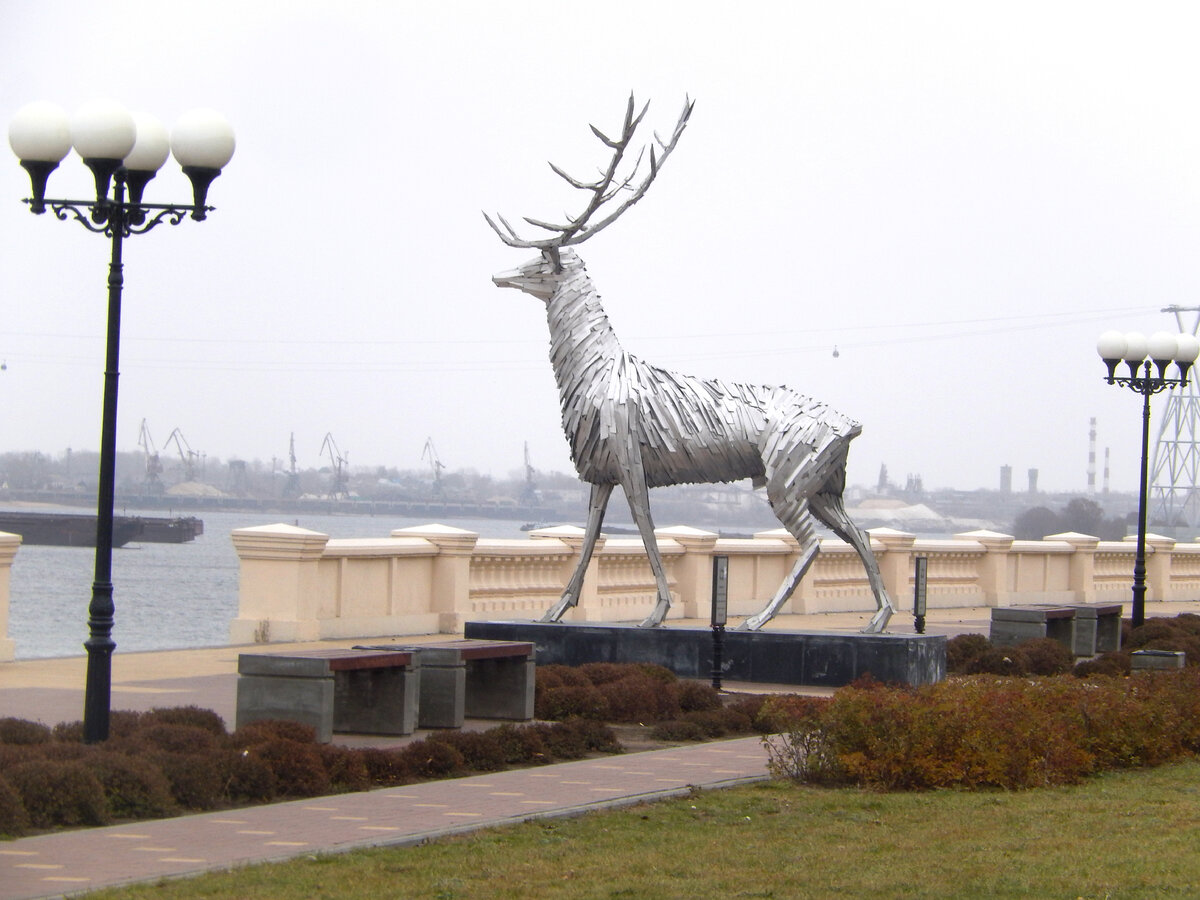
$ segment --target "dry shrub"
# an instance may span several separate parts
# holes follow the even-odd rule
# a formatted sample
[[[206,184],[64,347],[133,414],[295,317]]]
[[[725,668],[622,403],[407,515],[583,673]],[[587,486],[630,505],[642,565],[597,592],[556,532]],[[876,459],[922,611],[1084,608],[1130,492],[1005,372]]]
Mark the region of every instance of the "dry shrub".
[[[577,687],[590,685],[591,681],[578,669],[563,665],[551,664],[536,666],[535,675],[535,685],[536,689],[569,686]]]
[[[338,792],[355,792],[368,790],[371,786],[371,775],[361,753],[356,749],[344,747],[333,744],[319,744],[317,749],[328,776],[331,790]]]
[[[280,719],[265,719],[248,723],[237,729],[230,738],[232,745],[240,749],[247,748],[256,744],[279,739],[293,741],[299,743],[316,743],[316,729],[312,726],[296,721]]]
[[[759,718],[768,697],[764,695],[737,695],[729,700],[726,707],[747,716],[755,729],[760,731],[769,730],[763,728]]]
[[[146,750],[153,749],[175,754],[187,754],[191,755],[209,753],[218,747],[218,740],[210,731],[194,725],[174,724],[157,724],[153,722],[140,728],[126,739],[131,746]]]
[[[549,751],[541,734],[537,729],[529,726],[517,726],[506,724],[488,731],[500,745],[505,764],[542,764],[550,761]]]
[[[0,718],[0,744],[18,745],[39,744],[48,743],[52,738],[52,731],[48,726],[32,721],[11,717]]]
[[[685,741],[703,741],[706,737],[706,732],[697,722],[686,720],[676,720],[674,721],[661,722],[654,726],[651,732],[653,739],[660,741],[680,742]]]
[[[222,804],[228,775],[214,753],[172,753],[161,750],[148,755],[170,783],[172,796],[180,806],[190,810],[206,810],[216,808]],[[156,726],[174,729],[179,726]]]
[[[681,714],[681,720],[696,724],[705,736],[715,738],[738,734],[745,734],[754,730],[750,719],[743,713],[734,709],[719,708],[690,711]]]
[[[453,731],[443,731],[431,734],[428,740],[443,742],[458,750],[466,767],[474,771],[496,771],[504,768],[506,764],[504,746],[491,732]]]
[[[598,687],[604,684],[620,680],[629,675],[632,668],[630,664],[603,662],[594,662],[580,665],[577,670],[589,683]]]
[[[442,778],[461,773],[466,767],[461,753],[454,747],[444,742],[426,739],[410,743],[401,750],[411,770],[417,777],[432,779]]]
[[[45,758],[45,748],[52,745],[12,745],[0,744],[0,774],[18,764],[36,759]]]
[[[118,752],[101,750],[87,757],[87,767],[101,782],[112,815],[117,818],[140,819],[165,817],[178,812],[168,780],[160,770],[143,759],[134,758]]]
[[[679,716],[680,708],[677,682],[665,682],[639,669],[628,670],[624,677],[597,685],[596,688],[606,701],[608,715],[595,717],[617,722],[629,722],[646,723],[674,719]]]
[[[0,836],[13,837],[20,837],[30,826],[29,816],[19,793],[6,778],[0,775]]]
[[[273,800],[277,795],[277,777],[270,763],[258,756],[252,754],[249,749],[237,750],[230,749],[222,752],[222,768],[225,774],[224,793],[227,800],[232,803],[264,803]]]
[[[81,762],[74,761],[32,760],[17,765],[4,773],[5,777],[19,795],[33,827],[42,828],[103,825],[108,823],[110,815],[103,787],[97,778]]]
[[[980,655],[991,647],[989,639],[984,634],[959,634],[949,639],[946,644],[946,665],[948,674],[967,674],[967,667]]]
[[[311,797],[328,793],[330,789],[330,779],[317,746],[280,738],[276,738],[248,748],[249,757],[258,759],[267,764],[275,775],[277,795],[284,797]]]
[[[705,710],[714,710],[722,707],[721,696],[711,685],[700,681],[690,680],[683,680],[678,682],[678,697],[680,711],[687,712]]]
[[[1016,647],[1006,647],[1002,648],[989,646],[966,664],[965,672],[969,675],[1021,676],[1026,674],[1023,657]]]
[[[1059,641],[1051,638],[1036,638],[1022,643],[1014,649],[1021,657],[1025,673],[1037,676],[1048,676],[1064,674],[1072,671],[1075,660],[1072,650]]]
[[[551,733],[564,743],[573,746],[582,746],[585,754],[589,752],[606,753],[619,753],[623,750],[614,732],[605,724],[599,721],[584,719],[573,719],[551,725]],[[554,736],[549,744],[554,749]]]
[[[607,718],[609,714],[608,704],[603,694],[593,684],[565,685],[545,689],[535,692],[535,714],[538,719],[547,720],[559,720],[571,717],[581,717],[597,719]]]
[[[113,741],[122,740],[129,737],[138,729],[143,713],[127,710],[111,710],[109,716],[109,733],[108,740]],[[82,743],[83,739],[83,723],[80,719],[75,721],[59,723],[53,727],[53,738],[58,741]]]
[[[763,697],[752,717],[752,723],[760,732],[767,733],[789,731],[799,724],[814,721],[831,702],[831,698],[801,695],[782,694]]]
[[[1075,664],[1073,671],[1077,677],[1084,678],[1095,676],[1122,677],[1129,675],[1131,671],[1131,657],[1129,652],[1123,650],[1106,652],[1094,658],[1083,660]]]
[[[155,724],[194,726],[209,732],[220,739],[228,734],[223,720],[215,711],[193,706],[156,708],[142,714],[140,723],[143,727]]]
[[[357,754],[363,763],[373,785],[388,787],[409,783],[414,777],[409,757],[400,749],[370,748],[361,748]]]

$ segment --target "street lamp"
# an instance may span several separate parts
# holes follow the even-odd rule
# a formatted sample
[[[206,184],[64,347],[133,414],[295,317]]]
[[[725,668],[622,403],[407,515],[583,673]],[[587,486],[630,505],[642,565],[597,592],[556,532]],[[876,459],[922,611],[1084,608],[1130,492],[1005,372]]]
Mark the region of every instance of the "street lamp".
[[[1145,622],[1145,552],[1150,396],[1166,389],[1187,385],[1189,372],[1200,351],[1200,342],[1192,334],[1157,332],[1148,338],[1137,332],[1126,333],[1108,331],[1101,335],[1097,343],[1097,351],[1107,367],[1106,383],[1124,386],[1143,396],[1143,410],[1137,545],[1133,575],[1132,600],[1132,623],[1135,628]],[[1123,360],[1127,366],[1129,375],[1117,375],[1117,368]],[[1167,377],[1167,368],[1174,361],[1178,377]]]
[[[111,253],[108,277],[108,316],[97,512],[95,572],[89,611],[83,740],[90,743],[108,739],[110,705],[113,608],[111,576],[121,292],[123,283],[122,242],[125,237],[147,232],[165,220],[176,226],[188,215],[200,222],[211,208],[205,205],[208,187],[232,157],[236,140],[227,120],[211,110],[194,110],[181,116],[169,138],[166,128],[150,115],[132,114],[113,101],[103,100],[87,104],[70,117],[58,106],[40,100],[19,109],[9,125],[9,144],[30,176],[32,196],[24,201],[34,214],[43,214],[48,206],[61,222],[72,217],[90,231],[110,237]],[[73,146],[95,179],[95,200],[46,199],[47,180]],[[143,203],[144,189],[172,152],[193,185],[192,205]]]

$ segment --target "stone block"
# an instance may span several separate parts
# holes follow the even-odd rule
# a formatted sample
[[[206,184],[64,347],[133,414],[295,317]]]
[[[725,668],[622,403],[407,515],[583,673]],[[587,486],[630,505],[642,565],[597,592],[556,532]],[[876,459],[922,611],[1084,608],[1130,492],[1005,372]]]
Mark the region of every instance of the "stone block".
[[[1179,669],[1184,667],[1186,663],[1186,655],[1184,651],[1151,650],[1139,650],[1131,652],[1131,668],[1135,671],[1146,671]]]

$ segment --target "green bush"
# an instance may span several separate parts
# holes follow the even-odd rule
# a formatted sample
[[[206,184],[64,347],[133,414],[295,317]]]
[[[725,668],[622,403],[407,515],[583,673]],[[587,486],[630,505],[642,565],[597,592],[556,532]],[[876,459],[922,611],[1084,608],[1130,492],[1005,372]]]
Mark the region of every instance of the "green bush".
[[[110,816],[104,790],[98,779],[79,761],[59,761],[35,759],[15,766],[5,772],[5,777],[20,796],[32,826],[38,828],[50,828],[58,826],[94,826],[107,824]]]
[[[18,837],[25,833],[30,826],[30,820],[20,794],[4,776],[0,774],[0,836]]]

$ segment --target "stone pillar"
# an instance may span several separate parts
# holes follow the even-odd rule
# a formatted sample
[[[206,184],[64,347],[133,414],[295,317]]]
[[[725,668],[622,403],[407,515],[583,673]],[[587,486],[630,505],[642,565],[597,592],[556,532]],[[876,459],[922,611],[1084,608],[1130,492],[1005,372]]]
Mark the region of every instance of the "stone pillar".
[[[318,565],[329,539],[325,534],[282,524],[236,529],[232,534],[232,540],[240,561],[238,615],[230,625],[230,642],[235,645],[253,643],[311,641],[320,639]]]
[[[712,572],[712,561],[718,534],[686,526],[676,526],[656,530],[656,535],[661,539],[672,539],[685,549],[685,555],[676,561],[674,569],[675,579],[680,598],[684,618],[711,618]]]
[[[979,565],[979,586],[984,596],[985,604],[992,607],[1007,606],[1012,602],[1013,593],[1009,578],[1008,559],[1014,540],[1013,536],[986,530],[979,530],[953,535],[956,540],[967,540],[982,544],[986,553]]]
[[[11,567],[16,553],[21,543],[21,536],[4,532],[0,532],[0,662],[6,662],[15,660],[15,641],[8,637],[8,631],[10,607],[10,581]]]
[[[885,586],[894,606],[900,610],[912,593],[911,581],[912,571],[911,553],[916,539],[915,535],[888,528],[877,528],[868,531],[873,545],[882,544],[882,551],[873,548]]]
[[[1146,537],[1147,559],[1147,589],[1146,600],[1160,602],[1174,600],[1171,577],[1173,551],[1176,543],[1172,538],[1156,534],[1148,533]]]
[[[1074,603],[1091,603],[1096,601],[1095,578],[1095,554],[1099,541],[1098,537],[1072,532],[1045,536],[1044,540],[1061,541],[1070,544],[1073,550],[1069,565],[1069,588],[1073,595]]]
[[[471,612],[470,597],[470,574],[472,557],[479,538],[478,533],[443,525],[432,524],[392,530],[391,537],[415,537],[427,540],[437,548],[437,555],[433,561],[431,612],[437,613],[439,633],[455,633],[461,631]]]
[[[597,621],[604,621],[604,611],[599,606],[599,592],[598,557],[606,542],[606,538],[602,533],[595,543],[592,557],[586,570],[577,605],[574,609],[567,611],[563,617],[563,621],[590,621],[589,611]],[[572,557],[564,568],[562,586],[565,589],[578,564],[581,555],[585,531],[581,527],[564,525],[535,530],[529,533],[532,539],[557,539],[566,545],[571,551]]]

